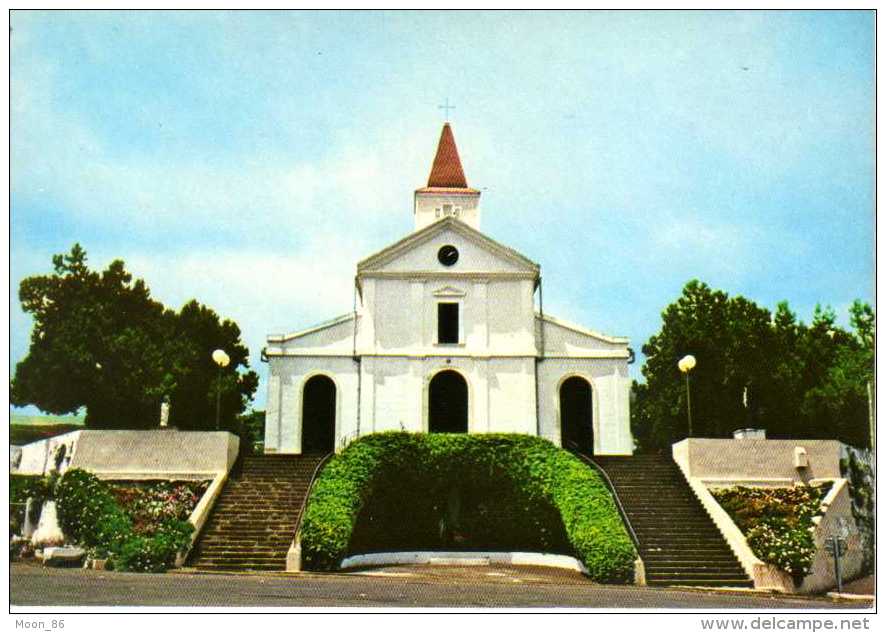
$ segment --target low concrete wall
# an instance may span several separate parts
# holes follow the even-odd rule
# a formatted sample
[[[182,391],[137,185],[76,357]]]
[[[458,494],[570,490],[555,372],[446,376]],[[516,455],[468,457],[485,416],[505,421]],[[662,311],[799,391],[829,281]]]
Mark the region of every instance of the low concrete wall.
[[[227,473],[235,461],[240,440],[229,432],[190,432],[171,430],[80,430],[23,445],[18,467],[10,467],[13,474],[45,475],[57,470],[62,473],[68,468],[82,468],[103,479],[176,479],[181,480],[212,479],[219,473]]]
[[[29,443],[21,446],[18,464],[10,463],[10,472],[15,474],[30,475],[46,475],[56,469],[56,458],[64,446],[64,457],[59,464],[58,470],[62,472],[66,469],[70,462],[77,442],[84,431],[77,430],[46,439]]]
[[[564,555],[524,552],[458,552],[416,551],[414,552],[389,552],[355,555],[345,558],[340,565],[340,569],[403,564],[456,565],[476,565],[499,564],[541,566],[570,569],[587,575],[587,569],[580,561],[572,557]]]
[[[188,520],[195,528],[191,535],[190,542],[186,549],[177,555],[175,563],[175,567],[182,567],[185,563],[203,528],[210,515],[211,511],[220,495],[228,478],[228,472],[223,472],[216,475],[193,510]]]
[[[166,478],[187,479],[204,479],[229,470],[236,458],[240,439],[228,432],[210,432],[163,430],[142,431],[82,431],[70,466],[87,470],[101,478],[150,479]]]
[[[687,477],[700,478],[710,485],[719,484],[724,486],[741,485],[753,485],[763,487],[783,487],[797,482],[808,483],[813,480],[831,480],[841,478],[840,459],[843,445],[835,440],[719,439],[692,438],[676,443],[672,448],[674,459],[678,461]],[[808,457],[808,467],[801,469],[794,468],[794,447],[804,448]]]
[[[824,515],[813,519],[816,524],[814,538],[817,549],[810,572],[804,579],[798,590],[803,593],[820,593],[836,587],[836,578],[833,558],[825,548],[827,539],[848,529],[846,554],[841,560],[841,572],[844,582],[858,577],[863,569],[864,558],[860,532],[855,525],[851,509],[852,503],[847,479],[838,479],[822,503]]]

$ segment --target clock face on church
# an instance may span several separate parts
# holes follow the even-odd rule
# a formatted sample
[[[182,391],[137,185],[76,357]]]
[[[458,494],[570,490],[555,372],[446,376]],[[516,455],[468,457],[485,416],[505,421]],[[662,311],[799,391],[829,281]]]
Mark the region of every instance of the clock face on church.
[[[452,266],[458,261],[459,253],[456,247],[452,245],[445,245],[440,248],[438,252],[438,261],[445,266]]]

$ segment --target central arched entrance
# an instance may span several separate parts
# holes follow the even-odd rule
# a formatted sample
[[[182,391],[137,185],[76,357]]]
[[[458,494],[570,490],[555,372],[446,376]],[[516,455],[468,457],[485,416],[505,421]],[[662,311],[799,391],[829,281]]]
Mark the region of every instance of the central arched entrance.
[[[445,370],[435,375],[429,384],[428,429],[430,433],[468,433],[468,390],[466,381],[457,371]]]
[[[573,376],[564,381],[560,388],[560,415],[562,444],[564,448],[571,448],[575,447],[585,452],[593,454],[594,446],[592,409],[592,390],[588,381],[578,376]]]
[[[334,450],[335,438],[336,388],[334,382],[327,376],[318,375],[310,378],[304,386],[302,414],[302,453],[328,453]]]

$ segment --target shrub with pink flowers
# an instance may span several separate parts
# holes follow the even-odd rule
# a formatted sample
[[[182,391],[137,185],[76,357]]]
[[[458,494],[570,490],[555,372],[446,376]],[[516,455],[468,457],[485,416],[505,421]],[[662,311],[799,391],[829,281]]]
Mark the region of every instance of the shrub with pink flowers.
[[[173,565],[177,554],[187,548],[194,527],[187,520],[197,503],[208,486],[208,482],[145,482],[122,484],[99,480],[95,475],[79,469],[69,469],[59,480],[53,491],[59,513],[59,519],[65,534],[72,542],[105,552],[114,568],[120,570],[146,572],[160,572]]]
[[[144,483],[114,484],[111,491],[117,501],[126,511],[133,523],[133,530],[138,534],[149,536],[154,535],[163,523],[172,520],[186,521],[209,485],[207,481],[198,482],[152,482]]]

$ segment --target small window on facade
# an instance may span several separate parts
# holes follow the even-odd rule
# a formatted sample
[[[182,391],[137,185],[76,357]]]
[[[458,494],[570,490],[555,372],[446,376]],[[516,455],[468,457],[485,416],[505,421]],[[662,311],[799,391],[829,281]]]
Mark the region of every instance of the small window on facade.
[[[444,216],[448,216],[452,215],[452,205],[450,204],[444,204],[443,207],[443,214]]]
[[[438,219],[439,218],[441,214],[441,210],[440,208],[436,208],[435,211],[435,215]]]
[[[438,343],[459,343],[459,303],[438,303]]]
[[[459,207],[455,207],[454,212],[455,217],[459,217],[460,216],[461,208]]]

